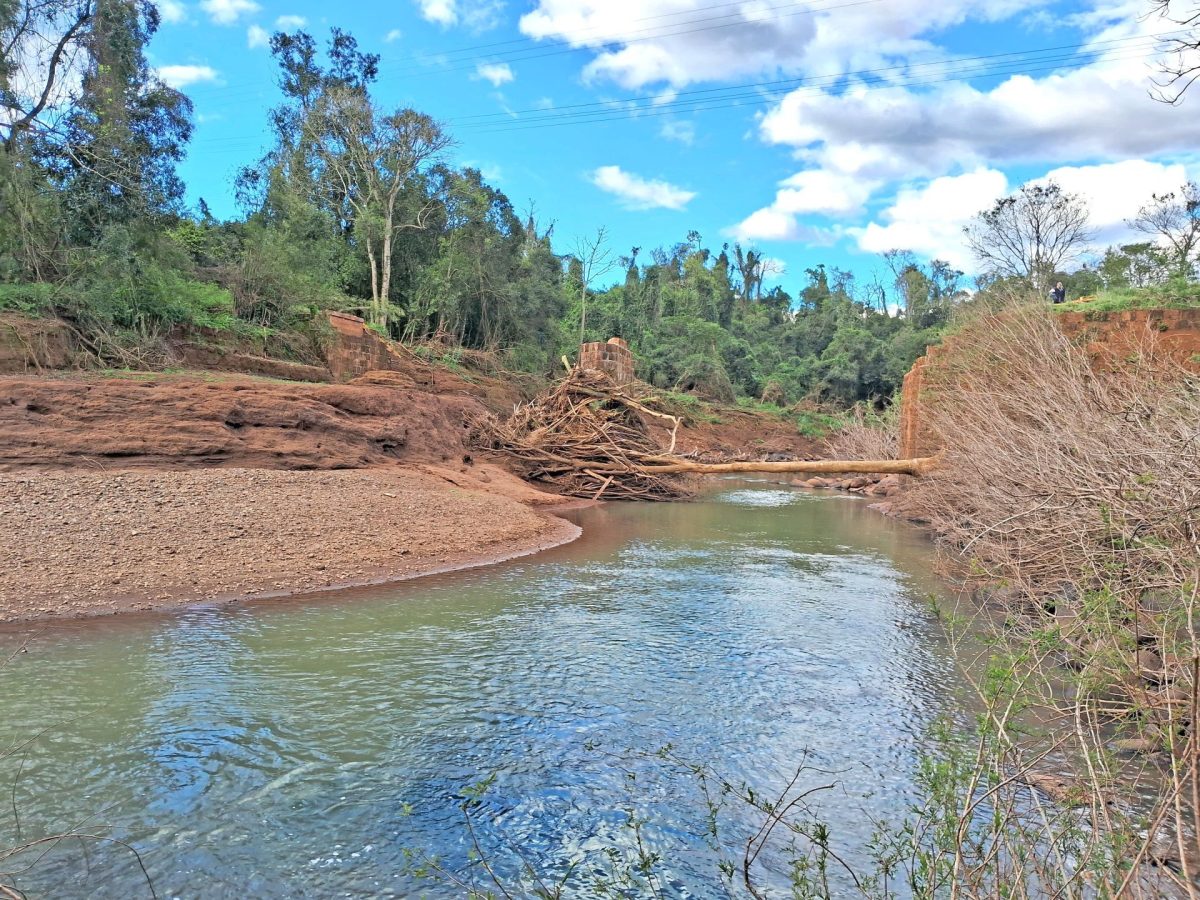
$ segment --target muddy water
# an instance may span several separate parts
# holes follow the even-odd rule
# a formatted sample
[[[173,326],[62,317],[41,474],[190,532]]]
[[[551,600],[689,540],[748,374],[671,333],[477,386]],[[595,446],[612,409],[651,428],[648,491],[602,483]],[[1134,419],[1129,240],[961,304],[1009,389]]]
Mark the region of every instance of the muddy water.
[[[473,781],[496,776],[472,815],[478,839],[498,868],[519,879],[514,845],[541,871],[560,876],[575,864],[567,896],[592,896],[608,848],[630,852],[629,810],[645,821],[643,840],[664,856],[659,884],[665,896],[723,896],[696,782],[651,753],[670,743],[677,758],[705,763],[766,793],[782,788],[805,753],[810,767],[799,785],[839,784],[813,798],[843,854],[860,861],[877,819],[899,820],[911,798],[911,777],[926,726],[956,703],[954,666],[923,603],[932,589],[929,548],[920,534],[874,515],[859,500],[728,481],[701,502],[670,505],[616,505],[576,513],[586,536],[573,545],[509,564],[399,586],[180,613],[46,626],[0,674],[0,747],[27,740],[26,749],[0,760],[0,848],[24,840],[73,829],[114,836],[139,848],[159,897],[461,896],[462,890],[405,875],[405,848],[438,854],[451,870],[464,864],[470,843],[459,806]],[[149,897],[135,859],[116,844],[68,841],[0,865],[0,872],[35,864],[15,882],[35,897]],[[758,821],[749,809],[734,806],[722,817],[731,841]],[[778,847],[765,854],[764,878],[782,885],[787,856]],[[0,632],[0,659],[31,631]]]

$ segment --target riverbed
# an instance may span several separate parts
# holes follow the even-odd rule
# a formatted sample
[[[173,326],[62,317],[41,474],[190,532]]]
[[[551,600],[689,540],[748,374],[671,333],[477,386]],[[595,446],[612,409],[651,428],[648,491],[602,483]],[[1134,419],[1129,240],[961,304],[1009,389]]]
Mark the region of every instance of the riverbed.
[[[643,850],[661,855],[653,876],[665,897],[723,897],[719,864],[729,853],[705,839],[706,811],[691,762],[766,796],[783,789],[802,761],[799,788],[835,785],[810,797],[814,815],[830,824],[835,845],[853,865],[870,868],[866,847],[880,819],[898,825],[914,798],[913,773],[931,723],[961,709],[956,669],[926,600],[939,589],[927,540],[911,527],[880,517],[855,498],[732,480],[694,503],[612,504],[570,513],[585,532],[575,543],[504,564],[405,583],[238,605],[8,629],[0,633],[0,660],[25,645],[0,673],[0,748],[25,743],[0,761],[1,793],[0,846],[72,830],[112,836],[137,848],[158,897],[289,897],[462,896],[462,887],[413,875],[411,863],[433,854],[453,877],[468,877],[473,838],[509,884],[530,886],[525,863],[549,882],[565,877],[569,896],[591,896]],[[31,897],[150,897],[138,860],[122,845],[70,839],[1,865]],[[731,801],[721,813],[721,836],[732,843],[762,820],[749,806]],[[761,883],[782,887],[789,856],[773,844],[760,862]]]

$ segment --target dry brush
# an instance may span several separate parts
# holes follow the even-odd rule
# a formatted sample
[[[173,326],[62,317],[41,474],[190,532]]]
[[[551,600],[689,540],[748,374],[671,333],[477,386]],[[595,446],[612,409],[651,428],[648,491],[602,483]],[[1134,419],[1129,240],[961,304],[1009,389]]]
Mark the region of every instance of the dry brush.
[[[902,513],[931,523],[949,569],[976,587],[991,613],[974,621],[990,633],[977,681],[992,742],[978,754],[976,796],[963,799],[961,817],[978,815],[978,794],[987,786],[985,809],[1008,802],[1009,831],[1040,842],[1045,855],[1020,861],[1016,844],[953,860],[958,896],[986,894],[1004,865],[1017,896],[1200,896],[1200,746],[1196,733],[1200,655],[1200,378],[1157,353],[1152,332],[1118,370],[1096,370],[1086,351],[1065,337],[1041,305],[1007,310],[961,330],[926,393],[923,410],[945,450],[940,468],[911,486],[899,503]],[[1083,811],[1073,817],[1052,816],[1010,798],[1033,787],[1034,794]]]

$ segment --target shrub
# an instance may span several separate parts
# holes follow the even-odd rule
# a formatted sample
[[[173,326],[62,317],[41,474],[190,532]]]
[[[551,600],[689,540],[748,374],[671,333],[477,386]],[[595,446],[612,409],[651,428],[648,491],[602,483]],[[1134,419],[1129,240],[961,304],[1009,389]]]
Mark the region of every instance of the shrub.
[[[44,315],[52,313],[56,305],[60,302],[66,290],[59,286],[45,283],[0,283],[0,310],[14,311],[31,315]]]
[[[849,420],[830,437],[827,443],[829,457],[846,460],[865,459],[877,460],[897,458],[899,450],[898,404],[893,404],[880,413],[868,405],[859,403],[852,409]]]
[[[813,439],[819,439],[827,437],[830,433],[841,425],[842,419],[837,416],[818,411],[806,410],[801,410],[796,413],[797,430],[802,436]]]
[[[1192,717],[1197,698],[1200,637],[1194,619],[1200,586],[1200,379],[1156,355],[1153,332],[1126,368],[1116,372],[1093,372],[1086,354],[1062,334],[1046,305],[1037,302],[992,316],[960,331],[936,372],[936,401],[922,408],[945,450],[944,463],[901,495],[901,511],[932,523],[949,570],[968,580],[1003,587],[986,591],[1000,615],[978,617],[975,626],[991,630],[989,671],[1007,673],[1001,705],[989,702],[997,733],[996,750],[979,776],[1045,784],[1047,759],[1075,774],[1064,780],[1086,808],[1090,827],[1068,831],[1066,817],[1047,821],[1043,831],[1022,843],[1072,847],[1069,856],[1044,872],[1029,867],[1030,877],[1052,877],[1062,887],[1085,866],[1099,896],[1164,896],[1135,890],[1138,863],[1153,862],[1182,889],[1200,877],[1194,799],[1200,792],[1200,746]],[[1163,769],[1147,761],[1143,772],[1113,754],[1114,742],[1140,749],[1165,749]],[[1112,787],[1141,779],[1136,805]],[[1029,729],[1028,724],[1056,722],[1065,727]],[[959,833],[965,833],[971,805],[965,805]]]

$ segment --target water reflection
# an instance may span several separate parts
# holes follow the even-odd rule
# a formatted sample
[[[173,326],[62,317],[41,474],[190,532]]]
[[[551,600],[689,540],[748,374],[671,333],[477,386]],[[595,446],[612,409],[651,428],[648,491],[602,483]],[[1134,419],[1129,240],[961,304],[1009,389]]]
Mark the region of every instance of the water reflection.
[[[924,539],[846,499],[740,482],[697,503],[612,506],[577,513],[586,535],[575,544],[499,567],[386,588],[48,628],[3,676],[4,740],[50,728],[32,747],[15,791],[25,836],[64,829],[91,813],[143,849],[160,896],[405,896],[415,888],[403,875],[403,847],[418,847],[461,862],[469,845],[459,806],[466,786],[492,772],[496,778],[476,818],[482,843],[512,861],[511,842],[549,871],[560,871],[627,837],[627,810],[649,819],[646,838],[669,857],[672,896],[717,896],[716,860],[698,836],[704,819],[695,785],[642,752],[670,743],[679,757],[709,763],[727,775],[773,791],[784,783],[806,748],[812,765],[839,773],[840,787],[821,802],[838,840],[854,856],[870,838],[875,818],[901,817],[911,789],[914,754],[924,728],[953,698],[953,668],[919,601],[933,585]],[[113,848],[59,847],[19,882],[28,889],[61,897],[138,896],[137,864]],[[17,760],[8,759],[0,775],[15,777]]]

